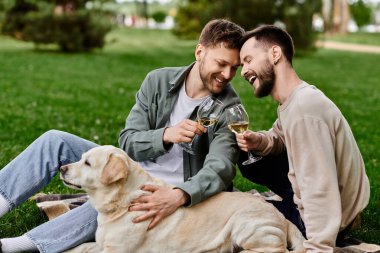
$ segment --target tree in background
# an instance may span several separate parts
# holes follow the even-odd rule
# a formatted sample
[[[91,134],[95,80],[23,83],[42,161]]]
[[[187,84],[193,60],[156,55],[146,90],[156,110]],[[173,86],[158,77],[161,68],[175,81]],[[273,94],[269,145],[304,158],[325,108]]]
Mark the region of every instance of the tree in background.
[[[363,2],[363,0],[359,0],[350,5],[350,10],[351,14],[357,25],[360,28],[370,23],[372,19],[372,11],[370,7]]]
[[[315,34],[312,28],[312,20],[313,14],[320,11],[321,7],[321,0],[308,1],[304,0],[280,0],[276,1],[270,0],[208,0],[188,0],[180,6],[176,19],[176,25],[173,31],[178,37],[185,38],[195,39],[199,34],[202,28],[210,19],[217,18],[226,18],[239,24],[247,30],[252,29],[261,24],[272,24],[276,21],[280,21],[284,24],[286,29],[293,37],[296,48],[301,51],[309,50],[314,47]]]
[[[23,0],[16,0],[13,6],[9,7],[11,8],[5,12],[5,16],[2,27],[2,33],[8,35],[9,35],[17,39],[22,39],[22,32],[25,28],[27,24],[27,21],[25,15],[28,13],[37,11],[38,9],[37,5]]]
[[[224,17],[228,17],[232,21],[236,22],[247,30],[251,30],[261,24],[270,24],[275,22],[277,18],[278,13],[276,1],[270,0],[236,0],[232,1],[228,0],[211,0],[211,10],[213,18]]]
[[[3,23],[5,15],[5,11],[11,6],[13,6],[15,0],[0,0],[0,28]]]
[[[317,38],[316,33],[313,29],[313,14],[321,12],[322,2],[317,0],[310,1],[302,0],[287,0],[282,2],[282,4],[277,7],[278,11],[278,16],[279,20],[285,24],[286,29],[292,37],[294,41],[294,46],[298,52],[304,52],[309,51],[315,48],[315,42]]]
[[[342,34],[346,33],[348,29],[348,25],[350,18],[350,12],[349,5],[347,0],[323,0],[322,14],[324,22],[324,26],[325,32],[331,35],[338,34]]]
[[[167,16],[167,13],[166,12],[161,10],[158,10],[154,12],[151,15],[151,16],[156,23],[164,23]]]
[[[42,44],[58,44],[61,50],[66,52],[89,51],[95,48],[103,48],[105,35],[111,30],[110,18],[104,12],[99,9],[89,9],[85,8],[86,0],[15,0],[14,5],[6,11],[5,21],[2,27],[2,33],[13,37],[20,40],[29,41],[33,42],[38,46]]]
[[[276,18],[276,14],[275,5],[273,0],[237,0],[233,1],[227,0],[188,0],[181,5],[175,18],[175,26],[173,30],[174,34],[180,37],[180,38],[191,39],[197,38],[204,25],[211,19],[218,18],[226,18],[237,23],[246,29],[252,29],[260,24],[267,23],[273,23]]]
[[[180,38],[185,39],[196,39],[199,35],[204,25],[209,21],[212,16],[211,8],[211,4],[206,0],[189,0],[183,3],[179,6],[177,14],[175,18],[175,26],[173,29],[173,33]]]

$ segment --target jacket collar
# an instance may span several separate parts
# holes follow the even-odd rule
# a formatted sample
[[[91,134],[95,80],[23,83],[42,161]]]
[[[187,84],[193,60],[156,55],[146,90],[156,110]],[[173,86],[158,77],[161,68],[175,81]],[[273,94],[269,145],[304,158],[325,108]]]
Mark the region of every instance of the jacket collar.
[[[183,82],[191,70],[195,63],[194,61],[193,63],[188,66],[184,68],[183,69],[183,70],[178,72],[176,76],[175,76],[169,81],[170,85],[168,92],[170,93],[173,91],[177,90],[183,83]]]

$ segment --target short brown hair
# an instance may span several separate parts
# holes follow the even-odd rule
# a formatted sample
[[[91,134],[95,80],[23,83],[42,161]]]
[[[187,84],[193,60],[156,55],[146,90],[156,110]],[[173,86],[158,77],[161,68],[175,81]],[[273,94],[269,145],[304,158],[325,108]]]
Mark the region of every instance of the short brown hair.
[[[205,26],[202,31],[199,39],[199,43],[206,47],[211,46],[213,47],[221,43],[226,47],[230,49],[240,49],[240,41],[244,34],[244,29],[238,25],[228,20],[224,19],[215,19],[208,22]]]
[[[241,41],[241,45],[251,38],[255,38],[258,42],[261,47],[268,49],[274,45],[278,45],[282,50],[288,62],[292,65],[292,60],[294,53],[294,46],[293,41],[290,35],[284,30],[276,26],[272,25],[262,25],[253,30],[246,33],[243,37]]]

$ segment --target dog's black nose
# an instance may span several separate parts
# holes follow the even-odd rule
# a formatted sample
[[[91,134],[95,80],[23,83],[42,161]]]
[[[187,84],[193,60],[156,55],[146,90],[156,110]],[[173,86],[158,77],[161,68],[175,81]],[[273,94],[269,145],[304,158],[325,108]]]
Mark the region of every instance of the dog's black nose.
[[[67,172],[68,168],[68,166],[66,165],[62,166],[61,166],[59,170],[60,170],[61,174],[65,174]]]

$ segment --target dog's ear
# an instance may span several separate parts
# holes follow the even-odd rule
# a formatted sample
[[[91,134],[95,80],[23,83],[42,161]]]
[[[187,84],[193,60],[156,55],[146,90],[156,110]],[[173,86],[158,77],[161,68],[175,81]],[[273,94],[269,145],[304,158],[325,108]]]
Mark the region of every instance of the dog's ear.
[[[116,155],[112,154],[109,157],[108,161],[103,170],[100,179],[101,183],[107,185],[127,177],[127,166],[124,160],[120,157]]]

